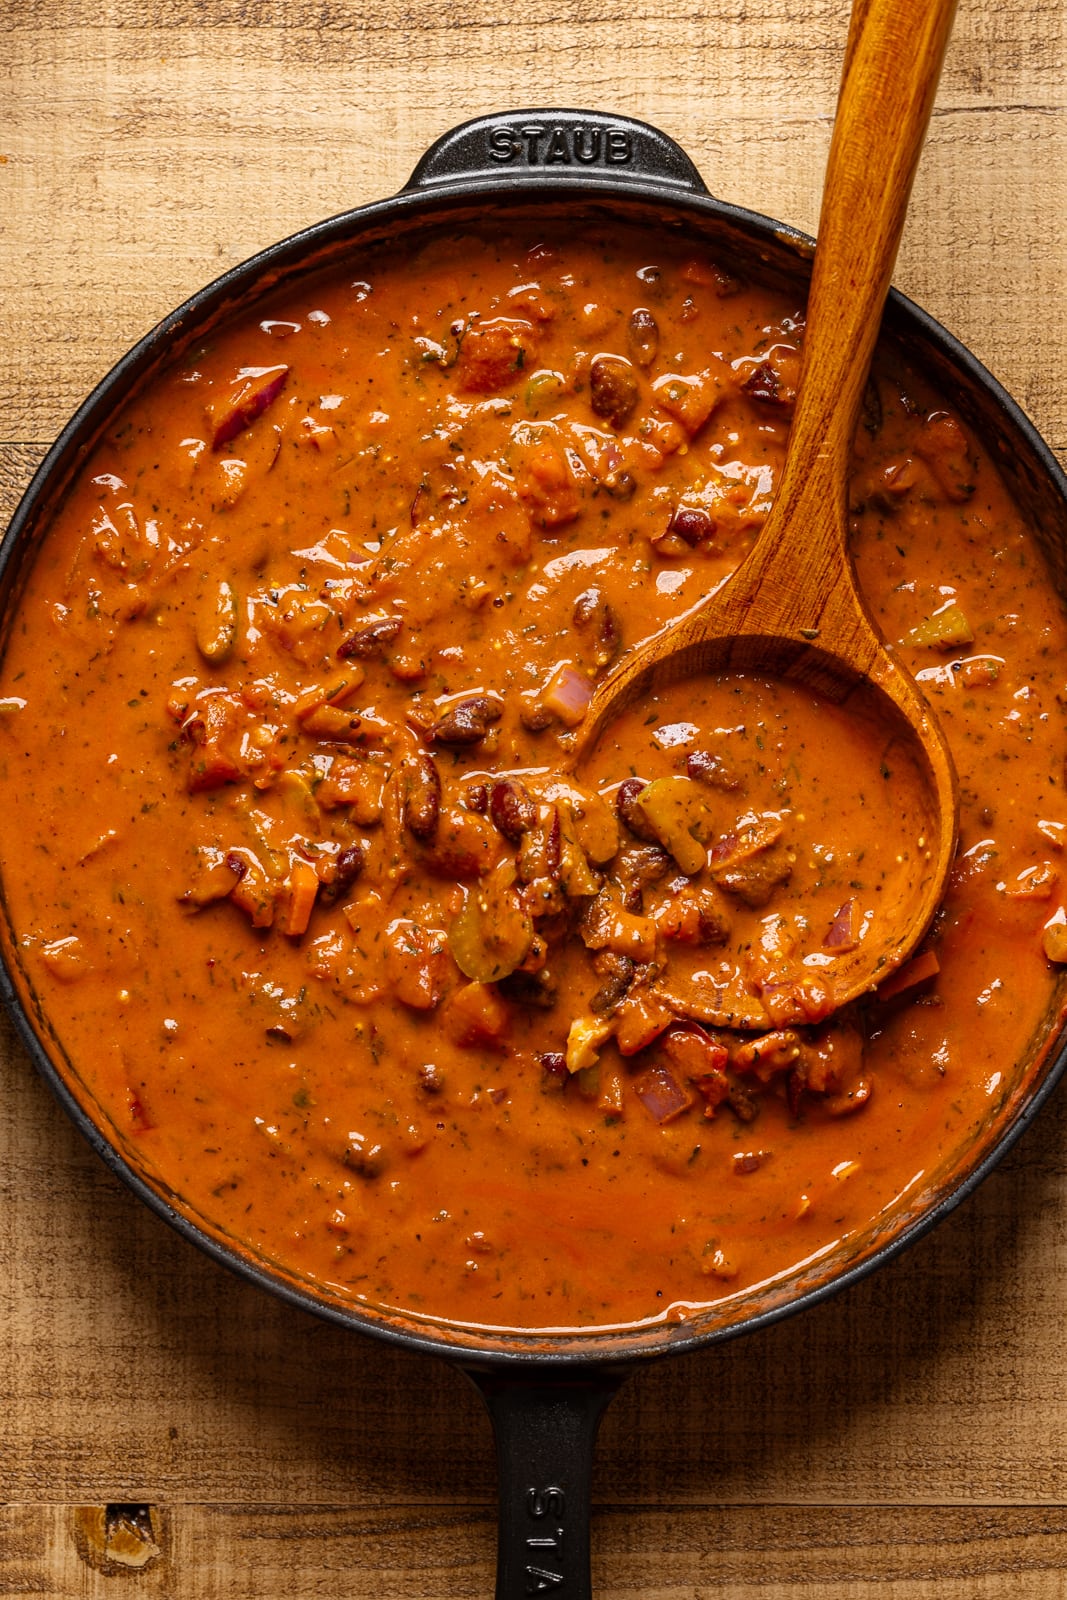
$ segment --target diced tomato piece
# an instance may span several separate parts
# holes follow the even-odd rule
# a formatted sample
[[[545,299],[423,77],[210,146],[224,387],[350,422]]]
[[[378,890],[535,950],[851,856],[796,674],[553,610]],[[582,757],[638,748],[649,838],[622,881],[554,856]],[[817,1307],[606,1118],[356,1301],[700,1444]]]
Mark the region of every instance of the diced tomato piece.
[[[1005,890],[1007,898],[1017,900],[1031,900],[1042,901],[1050,899],[1060,877],[1053,863],[1045,861],[1021,871],[1013,886]]]
[[[510,1022],[510,1008],[497,991],[491,985],[472,981],[459,989],[449,999],[445,1015],[445,1025],[456,1042],[465,1046],[479,1045],[488,1046],[500,1044],[508,1030]]]
[[[434,874],[449,879],[469,880],[485,876],[489,872],[499,848],[499,835],[487,819],[458,807],[448,807],[440,809],[434,838],[426,848],[423,859]]]
[[[701,1075],[721,1071],[726,1067],[729,1055],[727,1047],[713,1038],[702,1028],[694,1024],[675,1024],[661,1038],[659,1049],[682,1074],[695,1079]]]
[[[457,386],[463,391],[482,394],[494,393],[516,381],[533,363],[534,324],[524,319],[498,318],[472,324],[463,336],[454,370]]]
[[[554,527],[566,525],[577,518],[581,509],[581,498],[573,463],[564,452],[553,443],[545,440],[532,447],[516,470],[516,480],[518,492],[535,524],[542,527]]]
[[[730,1093],[725,1070],[729,1054],[726,1046],[714,1039],[702,1028],[694,1024],[675,1024],[661,1038],[657,1051],[681,1077],[691,1083],[705,1103],[705,1116],[711,1118]]]
[[[361,826],[368,826],[378,821],[382,815],[385,772],[380,766],[372,762],[334,756],[328,771],[315,788],[315,800],[326,811],[347,807],[351,818]]]
[[[777,1030],[747,1041],[734,1052],[732,1064],[737,1072],[752,1072],[761,1082],[766,1083],[776,1074],[789,1071],[799,1059],[801,1051],[801,1042],[799,1036],[791,1030]]]
[[[930,468],[939,486],[951,502],[960,503],[970,499],[975,490],[978,464],[965,433],[959,422],[948,411],[933,411],[926,419],[920,432],[917,450]]]
[[[390,923],[385,936],[385,972],[392,993],[403,1004],[415,1010],[432,1010],[440,1001],[449,967],[449,960],[446,935],[442,930],[428,928],[410,919],[402,918]]]
[[[724,387],[722,375],[710,368],[697,374],[689,375],[667,374],[655,381],[652,387],[656,403],[682,426],[691,438],[707,422],[722,396]]]
[[[617,1008],[614,1017],[616,1043],[622,1056],[632,1056],[652,1044],[674,1022],[674,1012],[648,990],[636,989],[630,991]]]
[[[273,923],[275,895],[278,887],[256,855],[248,848],[237,848],[228,852],[226,857],[227,865],[239,875],[229,897],[249,918],[252,926],[256,928],[269,927]]]
[[[240,700],[228,694],[210,692],[198,697],[182,726],[182,731],[195,744],[186,785],[191,793],[211,790],[239,781],[243,775],[240,754],[241,737],[248,725],[248,715]]]

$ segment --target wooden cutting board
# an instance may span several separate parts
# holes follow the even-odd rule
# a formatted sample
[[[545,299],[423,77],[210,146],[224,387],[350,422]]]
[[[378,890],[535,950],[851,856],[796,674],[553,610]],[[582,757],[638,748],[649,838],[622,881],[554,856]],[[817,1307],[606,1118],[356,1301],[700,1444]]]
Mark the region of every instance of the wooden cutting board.
[[[554,103],[630,113],[656,123],[686,146],[717,195],[813,230],[846,23],[844,5],[817,0],[723,0],[703,8],[664,0],[518,1],[333,0],[6,1],[0,23],[0,512],[6,519],[55,431],[117,356],[168,309],[222,269],[299,226],[396,190],[430,140],[468,115]],[[0,1055],[0,1594],[84,1600],[113,1595],[209,1600],[487,1596],[493,1587],[494,1489],[489,1429],[466,1379],[445,1367],[352,1338],[279,1305],[213,1267],[140,1207],[83,1147],[4,1030]],[[1050,1600],[1067,1595],[1067,1102],[1061,1094],[976,1198],[906,1257],[820,1310],[749,1339],[640,1373],[611,1408],[602,1435],[595,1489],[594,1578],[604,1600],[746,1600]],[[896,281],[979,354],[1067,459],[1067,14],[1059,0],[962,0]]]

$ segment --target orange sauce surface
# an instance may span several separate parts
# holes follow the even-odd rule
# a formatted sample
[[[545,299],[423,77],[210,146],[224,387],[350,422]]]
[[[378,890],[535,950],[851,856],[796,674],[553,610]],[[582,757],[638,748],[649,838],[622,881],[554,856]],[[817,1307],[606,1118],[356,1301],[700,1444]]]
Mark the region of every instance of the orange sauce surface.
[[[961,777],[961,847],[947,900],[914,966],[867,1002],[833,1013],[833,950],[854,945],[907,844],[910,788],[877,733],[778,684],[679,684],[619,722],[578,781],[560,775],[593,682],[739,564],[768,512],[787,435],[803,325],[800,305],[731,277],[730,263],[621,229],[552,230],[535,236],[434,238],[414,252],[372,255],[266,300],[185,353],[114,419],[48,529],[8,633],[0,686],[2,882],[20,961],[76,1073],[147,1170],[225,1233],[345,1298],[483,1326],[586,1329],[673,1318],[786,1273],[865,1227],[954,1153],[999,1100],[1049,1004],[1063,933],[1063,680],[1067,627],[1033,542],[990,463],[944,402],[908,371],[880,368],[857,437],[853,483],[854,557],[876,618],[943,718]],[[767,1014],[759,1027],[733,1028],[706,1004],[715,976]]]

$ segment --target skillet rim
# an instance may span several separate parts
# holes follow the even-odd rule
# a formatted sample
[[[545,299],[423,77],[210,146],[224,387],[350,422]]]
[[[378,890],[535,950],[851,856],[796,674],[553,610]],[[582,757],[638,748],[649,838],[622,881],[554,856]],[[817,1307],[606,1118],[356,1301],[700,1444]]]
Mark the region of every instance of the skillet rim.
[[[212,1260],[297,1309],[405,1349],[454,1360],[484,1371],[620,1367],[704,1347],[758,1331],[841,1293],[918,1241],[967,1199],[1021,1137],[1054,1091],[1067,1066],[1066,1005],[1020,1074],[1032,1081],[994,1114],[1007,1122],[991,1141],[988,1126],[924,1208],[898,1222],[893,1232],[821,1280],[752,1312],[711,1326],[715,1309],[680,1323],[657,1322],[584,1332],[515,1331],[444,1322],[360,1303],[324,1299],[237,1243],[211,1233],[132,1165],[77,1094],[43,1041],[48,1018],[26,973],[24,996],[8,965],[18,967],[1,884],[0,996],[36,1069],[75,1126],[102,1161],[148,1208]],[[409,184],[396,195],[339,213],[264,248],[193,293],[138,340],[104,376],[65,424],[30,481],[0,545],[0,637],[18,602],[18,577],[29,567],[36,522],[50,513],[110,417],[172,352],[176,342],[194,338],[216,319],[302,270],[315,271],[331,254],[379,228],[401,235],[406,225],[440,226],[454,213],[476,204],[483,216],[528,201],[580,209],[607,205],[620,221],[649,208],[745,235],[774,272],[784,251],[792,271],[806,272],[815,246],[809,236],[759,213],[718,200],[691,179],[570,174],[565,181],[539,170],[487,176],[476,172],[426,184],[419,178],[430,157],[458,133],[502,118],[480,118],[450,131],[421,159]],[[978,359],[934,318],[897,290],[890,290],[883,331],[917,360],[934,359],[960,378],[1009,437],[1020,441],[1067,527],[1067,474],[1028,416]],[[551,111],[519,112],[508,117],[576,115]],[[650,127],[620,116],[610,120],[632,128]],[[802,1271],[796,1267],[783,1281],[793,1284]]]

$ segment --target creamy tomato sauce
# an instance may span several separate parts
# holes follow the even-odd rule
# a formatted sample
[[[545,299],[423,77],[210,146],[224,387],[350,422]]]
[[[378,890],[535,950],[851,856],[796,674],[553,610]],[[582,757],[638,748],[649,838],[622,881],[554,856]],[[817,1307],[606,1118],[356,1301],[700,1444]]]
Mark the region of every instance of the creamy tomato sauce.
[[[1034,544],[977,441],[913,373],[882,365],[857,435],[852,489],[856,567],[876,617],[943,717],[961,777],[961,851],[943,909],[916,959],[862,1005],[834,1009],[831,964],[861,939],[884,886],[921,842],[906,765],[878,728],[759,678],[678,685],[624,717],[577,776],[566,765],[593,686],[623,654],[724,579],[749,549],[771,503],[789,426],[803,327],[802,306],[732,276],[731,264],[659,236],[547,226],[537,234],[430,239],[415,252],[370,254],[261,303],[184,353],[113,421],[52,521],[9,628],[0,689],[2,880],[18,958],[74,1071],[146,1170],[224,1233],[333,1295],[471,1324],[531,1329],[621,1326],[681,1316],[787,1273],[864,1229],[951,1157],[1009,1090],[1010,1067],[1039,1028],[1067,942],[1061,886],[1064,736],[1059,705],[1067,632]]]
[[[700,675],[645,697],[607,728],[581,769],[584,782],[612,798],[625,830],[659,849],[619,852],[616,875],[625,890],[632,868],[643,873],[642,913],[650,914],[663,944],[649,951],[662,969],[650,986],[668,998],[670,1011],[733,1031],[773,1029],[776,1047],[784,1024],[818,1022],[835,1009],[836,964],[902,912],[909,888],[929,871],[930,798],[909,731],[889,721],[885,703],[856,691],[838,705],[794,683],[753,672]],[[846,757],[850,822],[842,822],[842,762]],[[790,1051],[807,1036],[787,1034]],[[603,893],[585,916],[594,922]]]

